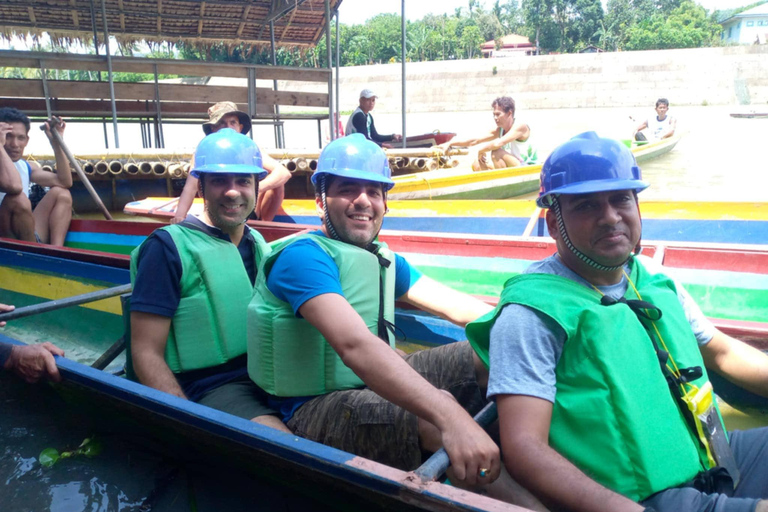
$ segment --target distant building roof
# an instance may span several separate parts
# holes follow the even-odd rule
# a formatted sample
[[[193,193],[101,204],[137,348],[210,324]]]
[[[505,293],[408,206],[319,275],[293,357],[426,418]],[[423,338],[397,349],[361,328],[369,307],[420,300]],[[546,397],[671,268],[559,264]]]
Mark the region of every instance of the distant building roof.
[[[530,42],[528,37],[515,34],[509,34],[500,38],[501,44],[499,49],[524,48],[533,48],[534,44]],[[484,43],[482,49],[487,51],[488,50],[496,50],[496,40],[491,40]]]
[[[756,16],[768,16],[768,2],[763,4],[730,17],[720,23],[723,24],[737,18],[749,17]]]

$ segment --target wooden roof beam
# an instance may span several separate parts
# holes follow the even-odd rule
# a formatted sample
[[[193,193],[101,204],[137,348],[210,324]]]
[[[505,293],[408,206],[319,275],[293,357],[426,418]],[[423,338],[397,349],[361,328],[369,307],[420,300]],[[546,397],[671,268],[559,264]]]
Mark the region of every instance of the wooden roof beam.
[[[122,31],[125,31],[125,22],[124,7],[123,0],[118,0],[119,16],[120,26]]]
[[[206,3],[207,2],[203,1],[200,6],[200,18],[198,22],[198,36],[202,35],[202,33],[204,22],[204,17],[205,13]]]
[[[244,5],[243,12],[241,17],[241,21],[236,33],[238,38],[240,38],[244,29],[250,9],[251,9],[251,3]]]
[[[290,17],[277,42],[278,44],[281,43],[293,21],[297,9],[292,9]],[[277,24],[274,25],[277,26]]]
[[[158,0],[157,25],[157,34],[160,35],[162,34],[162,0]]]
[[[70,0],[70,6],[72,7],[71,14],[73,26],[76,28],[79,28],[79,18],[78,13],[76,7],[76,0]]]
[[[34,7],[30,6],[28,6],[28,14],[31,24],[34,25],[36,24],[36,19],[34,9]]]

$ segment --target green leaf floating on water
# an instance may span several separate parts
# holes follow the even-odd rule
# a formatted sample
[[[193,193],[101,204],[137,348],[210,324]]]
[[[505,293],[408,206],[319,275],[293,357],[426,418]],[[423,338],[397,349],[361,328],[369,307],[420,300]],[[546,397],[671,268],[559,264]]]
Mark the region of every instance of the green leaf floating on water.
[[[42,466],[48,468],[56,464],[60,459],[64,459],[82,455],[89,457],[94,457],[100,454],[103,449],[102,441],[94,437],[90,437],[85,439],[76,450],[60,452],[54,448],[45,448],[40,454],[39,461]]]
[[[52,466],[59,460],[60,456],[58,451],[54,448],[46,448],[41,452],[39,457],[39,461],[42,466],[47,468]]]

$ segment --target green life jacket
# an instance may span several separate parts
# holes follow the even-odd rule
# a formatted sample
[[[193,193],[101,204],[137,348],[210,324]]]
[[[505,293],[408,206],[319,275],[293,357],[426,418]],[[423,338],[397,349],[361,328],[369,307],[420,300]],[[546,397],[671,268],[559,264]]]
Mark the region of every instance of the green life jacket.
[[[525,305],[546,315],[558,323],[566,333],[566,341],[556,369],[556,393],[549,436],[549,444],[597,482],[637,502],[659,491],[686,483],[703,470],[709,469],[706,452],[686,422],[667,384],[651,339],[642,324],[626,304],[601,305],[601,295],[595,290],[560,276],[545,274],[522,274],[507,281],[499,303],[495,310],[468,325],[466,330],[469,341],[487,366],[490,330],[504,305],[512,303]],[[660,308],[663,317],[655,322],[672,358],[680,368],[704,365],[698,345],[678,298],[674,282],[662,274],[651,274],[635,258],[630,278],[644,300]],[[693,382],[700,387],[709,380],[704,370],[703,377]],[[630,286],[624,298],[638,299]]]
[[[314,396],[339,390],[363,387],[364,383],[341,359],[337,353],[314,326],[304,319],[296,316],[289,303],[276,298],[267,287],[267,278],[276,259],[285,248],[299,240],[309,238],[328,254],[338,266],[342,293],[351,306],[362,318],[371,332],[378,336],[380,308],[383,299],[383,318],[394,324],[395,255],[382,243],[375,242],[378,255],[390,263],[388,267],[380,264],[378,256],[367,250],[321,236],[309,234],[288,241],[275,249],[263,262],[257,276],[254,296],[248,308],[248,369],[251,379],[269,394],[281,397]],[[394,335],[387,329],[388,343],[394,348]]]
[[[254,291],[237,247],[233,243],[211,236],[199,230],[178,224],[161,228],[170,234],[180,256],[182,269],[180,286],[181,300],[172,320],[165,351],[165,359],[172,372],[177,373],[220,365],[245,353],[247,345],[246,338],[245,313]],[[250,230],[255,240],[254,254],[256,266],[270,251],[270,247],[258,232]],[[131,283],[135,282],[141,245],[131,252]]]

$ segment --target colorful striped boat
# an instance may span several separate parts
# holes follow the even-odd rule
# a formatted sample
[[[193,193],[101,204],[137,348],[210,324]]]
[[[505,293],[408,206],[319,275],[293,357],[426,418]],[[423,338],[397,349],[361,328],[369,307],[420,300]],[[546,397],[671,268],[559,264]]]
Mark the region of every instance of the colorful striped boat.
[[[542,213],[538,210],[533,200],[470,200],[436,201],[409,200],[388,202],[390,210],[384,220],[383,229],[492,235],[519,235],[546,236],[547,232]],[[640,201],[643,218],[643,234],[646,239],[686,242],[740,243],[752,244],[768,242],[768,203]],[[292,224],[320,225],[314,201],[286,199],[275,221]],[[129,214],[153,217],[159,219],[170,219],[175,211],[176,202],[168,198],[151,198],[127,204],[124,211]],[[191,213],[202,212],[202,200],[197,198]]]
[[[515,197],[537,191],[539,187],[539,177],[543,163],[543,159],[541,163],[518,167],[474,172],[465,168],[443,169],[393,177],[396,185],[390,194],[390,200],[439,199],[503,199]],[[634,145],[631,149],[639,163],[655,158],[672,150],[680,139],[680,135],[660,141],[642,145]]]

